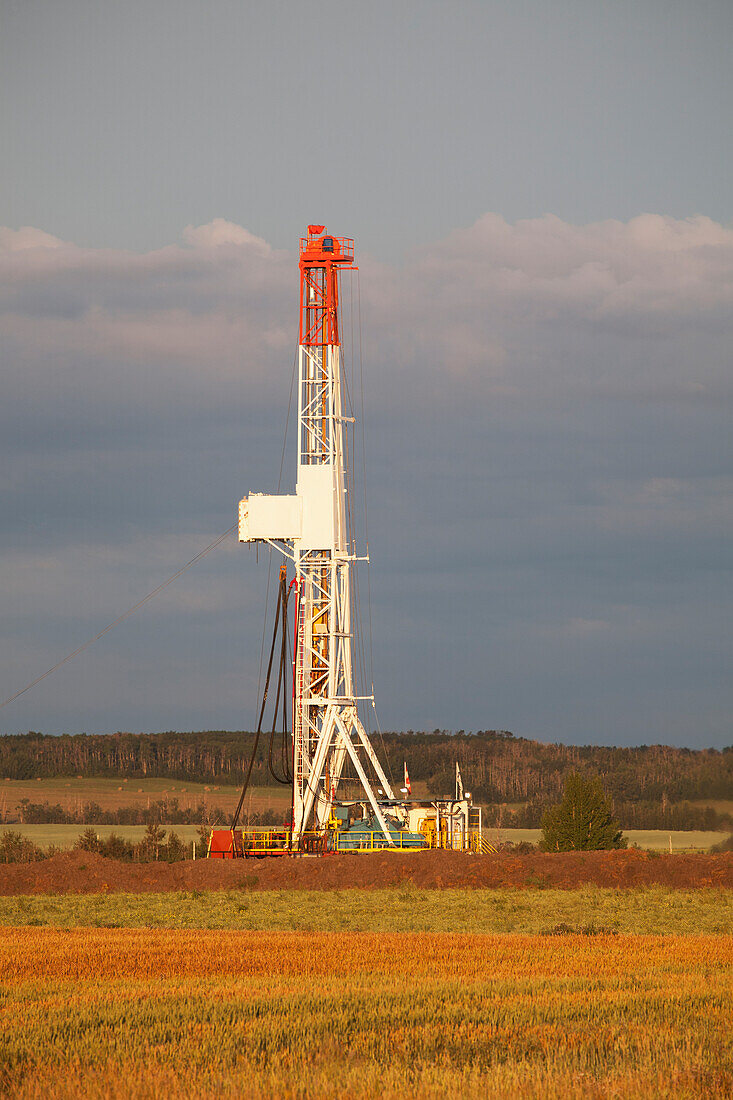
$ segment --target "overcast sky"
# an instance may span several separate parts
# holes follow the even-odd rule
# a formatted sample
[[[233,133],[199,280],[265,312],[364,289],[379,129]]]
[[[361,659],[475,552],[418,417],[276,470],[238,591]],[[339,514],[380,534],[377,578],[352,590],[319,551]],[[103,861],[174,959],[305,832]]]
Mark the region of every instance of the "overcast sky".
[[[733,10],[728,2],[414,3],[45,2],[0,0],[0,365],[4,398],[0,404],[0,697],[11,694],[104,626],[233,524],[240,495],[277,486],[297,326],[297,239],[311,220],[355,238],[360,272],[346,298],[361,303],[375,688],[383,728],[501,728],[545,741],[731,745],[733,252],[731,146]],[[0,713],[1,732],[250,728],[253,723],[268,558],[229,540],[126,623]],[[349,307],[347,365],[359,392]],[[293,487],[293,445],[285,454],[283,490]]]

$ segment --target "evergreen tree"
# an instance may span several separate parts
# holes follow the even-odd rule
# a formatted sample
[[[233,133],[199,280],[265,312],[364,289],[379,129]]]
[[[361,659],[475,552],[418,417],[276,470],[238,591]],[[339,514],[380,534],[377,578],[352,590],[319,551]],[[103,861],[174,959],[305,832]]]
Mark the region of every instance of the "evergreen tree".
[[[619,848],[626,848],[627,842],[614,815],[610,801],[605,794],[600,779],[596,777],[587,779],[575,771],[566,778],[562,801],[547,811],[542,818],[543,839],[540,846],[547,851],[593,850]]]
[[[79,835],[75,847],[83,851],[99,852],[100,847],[100,843],[96,828],[90,826],[83,833]]]
[[[147,827],[146,832],[141,843],[141,847],[146,858],[151,859],[159,859],[159,848],[163,844],[166,835],[165,830],[153,823],[149,823]]]

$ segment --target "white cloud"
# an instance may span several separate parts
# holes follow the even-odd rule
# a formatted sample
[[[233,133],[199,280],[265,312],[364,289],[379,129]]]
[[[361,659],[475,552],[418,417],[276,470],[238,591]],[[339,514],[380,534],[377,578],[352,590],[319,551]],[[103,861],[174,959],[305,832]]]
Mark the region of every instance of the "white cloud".
[[[566,315],[592,320],[646,314],[676,316],[733,305],[733,231],[701,216],[680,220],[648,213],[625,222],[609,221],[577,227],[550,215],[509,225],[496,214],[486,214],[469,228],[452,233],[445,240],[424,250],[416,265],[416,276],[429,287],[442,285],[448,296],[440,300],[463,315],[483,298],[493,312],[498,309],[540,320]]]
[[[231,245],[244,246],[252,249],[262,255],[269,255],[272,250],[269,244],[261,238],[255,236],[243,227],[222,218],[216,218],[209,223],[196,227],[189,225],[183,230],[183,239],[191,246],[202,248],[209,248],[224,245]]]
[[[37,228],[26,226],[16,230],[0,226],[0,251],[13,252],[39,248],[59,248],[64,246],[63,241]]]
[[[366,261],[361,283],[373,333],[388,356],[404,364],[420,361],[421,369],[486,383],[487,379],[509,392],[523,389],[522,371],[542,378],[552,371],[557,342],[575,334],[671,336],[683,325],[710,324],[728,330],[733,322],[733,231],[702,217],[679,220],[644,214],[626,223],[611,221],[576,227],[550,215],[509,225],[496,214],[485,214],[476,223],[420,251],[400,270]],[[281,352],[297,325],[295,257],[277,251],[242,227],[219,217],[206,225],[184,229],[184,247],[174,245],[145,254],[77,248],[37,229],[0,230],[0,304],[10,336],[42,351],[52,342],[58,355],[109,352],[140,358],[200,361],[209,371],[230,360],[240,347],[261,343]],[[572,376],[600,382],[591,345],[585,363],[574,362]],[[704,391],[706,378],[696,377],[688,382]],[[650,382],[636,375],[635,387]]]

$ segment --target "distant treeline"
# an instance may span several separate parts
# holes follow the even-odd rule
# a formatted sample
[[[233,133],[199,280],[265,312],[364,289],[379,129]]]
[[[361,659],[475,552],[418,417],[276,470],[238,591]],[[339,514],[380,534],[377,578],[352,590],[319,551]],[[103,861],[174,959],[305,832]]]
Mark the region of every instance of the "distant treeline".
[[[65,809],[59,804],[32,802],[26,799],[21,800],[16,814],[6,819],[7,824],[142,825],[221,825],[230,823],[231,813],[201,802],[195,807],[180,808],[177,799],[166,798],[154,802],[149,806],[129,806],[103,810],[95,801],[87,803],[80,809]],[[704,831],[733,831],[733,815],[686,802],[674,804],[663,802],[614,803],[615,814],[624,829],[697,830]],[[535,829],[540,827],[543,814],[553,804],[552,800],[535,798],[514,811],[501,804],[490,804],[485,807],[483,824],[491,827]],[[248,813],[244,810],[240,823],[247,825],[284,825],[287,811],[266,810]]]
[[[626,802],[614,800],[614,814],[624,830],[713,831],[733,831],[733,816],[729,813],[719,811],[712,807],[695,805],[688,802],[670,803],[664,800],[658,801]],[[539,828],[544,814],[554,803],[550,798],[535,798],[514,810],[501,803],[485,805],[483,824],[489,827],[531,829]]]
[[[733,798],[733,748],[694,750],[655,745],[629,748],[548,744],[516,737],[505,731],[452,732],[437,730],[428,732],[387,733],[373,736],[374,747],[395,780],[401,780],[405,760],[412,780],[425,780],[432,795],[450,795],[454,789],[456,760],[460,765],[465,786],[472,791],[475,801],[485,803],[554,802],[560,796],[567,773],[598,774],[617,805],[636,803],[647,804]],[[209,731],[148,734],[119,733],[112,735],[44,735],[0,736],[0,775],[16,779],[70,776],[154,777],[195,782],[242,783],[249,762],[254,734],[246,732]],[[267,744],[260,745],[251,780],[254,786],[270,786],[267,767]]]
[[[88,802],[79,809],[65,809],[59,804],[32,802],[28,799],[20,800],[16,814],[7,818],[7,824],[142,825],[215,825],[228,824],[231,819],[231,812],[201,802],[195,807],[181,808],[177,799],[164,798],[153,802],[148,806],[127,806],[104,810],[98,803]],[[240,819],[242,824],[259,825],[283,825],[286,812],[269,810],[248,813],[245,806]]]
[[[451,790],[454,782],[455,762],[459,762],[464,780],[476,800],[486,803],[523,802],[540,797],[554,802],[561,795],[566,775],[573,771],[601,777],[604,787],[616,802],[638,802],[733,798],[733,746],[720,750],[694,750],[657,745],[628,748],[547,744],[493,731],[450,735],[437,731],[432,734],[411,733],[383,735],[389,757],[407,759],[411,779],[426,779],[431,793]]]

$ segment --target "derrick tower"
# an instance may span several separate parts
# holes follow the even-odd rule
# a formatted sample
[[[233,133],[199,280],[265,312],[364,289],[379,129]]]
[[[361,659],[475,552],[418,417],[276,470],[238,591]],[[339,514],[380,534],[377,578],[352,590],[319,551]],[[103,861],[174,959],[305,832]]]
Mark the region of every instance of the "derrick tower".
[[[309,225],[307,237],[300,239],[300,329],[298,359],[298,428],[296,492],[292,495],[249,494],[239,505],[239,541],[246,542],[264,541],[293,561],[296,604],[294,635],[292,724],[293,800],[292,847],[297,848],[305,829],[327,825],[347,755],[389,845],[393,842],[374,788],[375,781],[389,800],[394,798],[393,791],[360,720],[352,660],[353,625],[350,575],[357,552],[347,530],[347,482],[344,402],[341,341],[339,323],[339,272],[354,269],[354,241],[330,235],[323,226]]]

